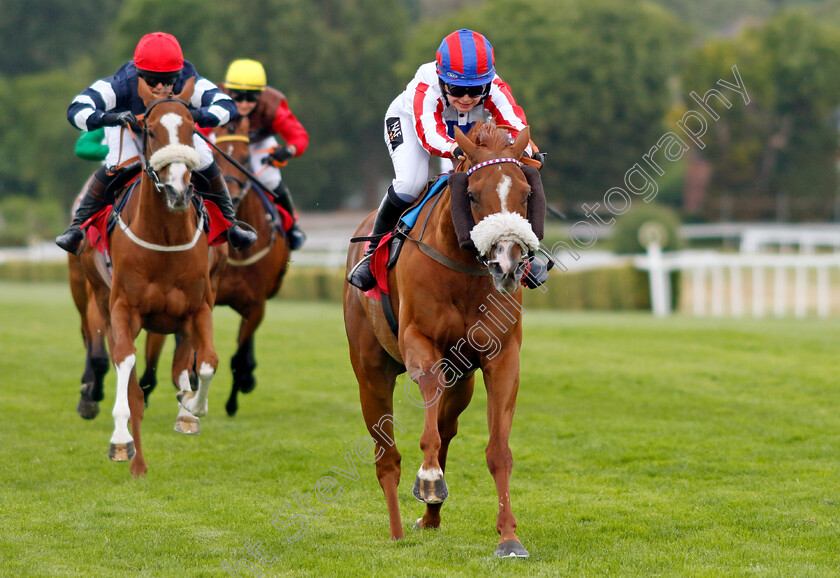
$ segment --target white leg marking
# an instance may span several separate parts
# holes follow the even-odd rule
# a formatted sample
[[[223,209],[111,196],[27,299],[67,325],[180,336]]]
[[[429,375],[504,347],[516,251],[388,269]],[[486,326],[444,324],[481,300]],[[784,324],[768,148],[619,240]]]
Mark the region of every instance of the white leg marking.
[[[198,371],[199,385],[197,394],[189,399],[185,399],[183,403],[184,408],[197,417],[205,416],[208,411],[208,396],[210,384],[214,376],[215,370],[208,363],[203,363]]]
[[[117,389],[114,408],[112,413],[115,423],[115,428],[111,440],[111,444],[126,444],[134,440],[128,430],[128,421],[130,417],[130,411],[127,394],[128,390],[129,379],[137,357],[133,354],[127,357],[120,363],[115,365],[117,373]]]
[[[421,479],[421,480],[433,482],[438,480],[443,477],[443,473],[440,468],[436,468],[429,470],[424,470],[422,466],[418,471],[417,477]]]
[[[186,392],[191,391],[191,387],[188,370],[184,370],[179,374],[178,378],[179,392]]]

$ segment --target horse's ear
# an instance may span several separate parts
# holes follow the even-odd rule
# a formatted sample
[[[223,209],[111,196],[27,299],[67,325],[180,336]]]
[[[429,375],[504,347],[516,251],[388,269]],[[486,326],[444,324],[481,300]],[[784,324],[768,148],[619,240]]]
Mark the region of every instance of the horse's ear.
[[[179,94],[175,95],[176,98],[189,102],[193,94],[195,85],[195,77],[190,77],[185,83],[183,89]]]
[[[467,156],[469,157],[474,153],[478,146],[470,140],[460,129],[457,125],[454,128],[454,136],[458,145]]]
[[[522,155],[530,141],[530,130],[527,125],[523,130],[519,132],[511,147],[513,152],[513,157],[519,159]]]
[[[138,94],[146,107],[154,101],[154,97],[150,88],[146,82],[142,77],[138,77]]]

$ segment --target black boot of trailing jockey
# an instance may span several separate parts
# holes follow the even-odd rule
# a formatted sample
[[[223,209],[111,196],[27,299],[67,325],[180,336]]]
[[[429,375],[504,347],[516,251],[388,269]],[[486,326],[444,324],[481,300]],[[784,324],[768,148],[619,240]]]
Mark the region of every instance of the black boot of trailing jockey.
[[[198,173],[209,182],[209,192],[200,192],[201,196],[214,202],[219,208],[223,216],[232,224],[227,233],[227,238],[230,245],[235,250],[242,251],[250,247],[257,239],[257,235],[254,231],[241,228],[239,222],[235,218],[235,214],[229,193],[219,166],[215,162],[208,167]]]
[[[533,289],[544,284],[548,278],[548,266],[536,258],[533,258],[530,263],[530,268],[523,278],[524,283],[527,288]]]
[[[276,201],[279,205],[291,215],[294,220],[292,225],[287,232],[287,240],[290,250],[294,251],[300,248],[306,240],[306,234],[299,228],[290,192],[285,183],[281,181],[278,186],[274,189],[273,194]]]
[[[81,252],[83,241],[86,235],[81,229],[82,224],[107,205],[105,193],[109,184],[114,177],[108,173],[106,167],[100,167],[91,179],[72,220],[70,227],[55,239],[56,244],[65,251],[77,255]]]
[[[347,279],[350,284],[364,291],[372,289],[375,285],[375,279],[370,268],[371,256],[378,245],[382,235],[394,229],[401,215],[412,203],[401,200],[395,193],[393,187],[389,187],[388,191],[381,204],[378,211],[371,236],[375,238],[370,244],[363,257],[350,273]]]

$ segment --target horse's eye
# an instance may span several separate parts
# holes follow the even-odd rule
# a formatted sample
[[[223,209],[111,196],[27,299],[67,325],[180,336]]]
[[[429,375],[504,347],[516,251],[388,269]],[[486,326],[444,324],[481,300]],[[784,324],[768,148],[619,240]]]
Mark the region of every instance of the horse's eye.
[[[475,195],[472,192],[468,192],[468,198],[471,204],[476,204],[477,202]]]

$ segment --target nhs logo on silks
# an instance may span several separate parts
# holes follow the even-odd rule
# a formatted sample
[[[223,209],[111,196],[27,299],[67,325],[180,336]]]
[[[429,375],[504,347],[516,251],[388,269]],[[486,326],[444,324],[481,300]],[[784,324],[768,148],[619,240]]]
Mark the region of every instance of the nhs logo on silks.
[[[392,151],[394,151],[399,145],[403,143],[403,134],[399,117],[391,117],[386,120],[386,128]]]

